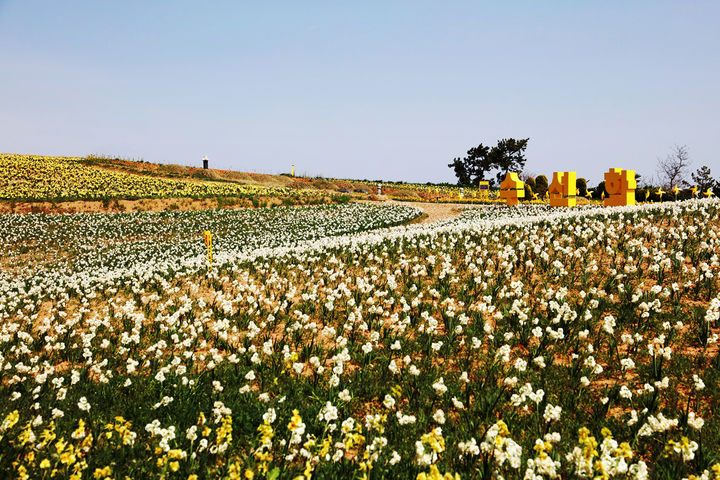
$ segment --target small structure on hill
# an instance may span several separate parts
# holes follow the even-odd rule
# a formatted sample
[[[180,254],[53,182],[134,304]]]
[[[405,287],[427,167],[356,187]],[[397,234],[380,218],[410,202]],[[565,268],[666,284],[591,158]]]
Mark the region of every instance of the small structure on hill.
[[[208,169],[209,167],[209,159],[207,156],[203,156],[202,160],[203,162],[203,169]]]

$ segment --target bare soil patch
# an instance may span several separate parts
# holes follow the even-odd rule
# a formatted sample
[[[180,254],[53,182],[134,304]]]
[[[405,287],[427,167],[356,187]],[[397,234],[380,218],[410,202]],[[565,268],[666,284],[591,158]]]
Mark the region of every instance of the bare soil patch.
[[[433,223],[442,220],[455,218],[460,215],[462,210],[468,206],[463,204],[443,203],[413,202],[391,202],[403,205],[411,205],[421,208],[426,215],[418,219],[417,223]]]

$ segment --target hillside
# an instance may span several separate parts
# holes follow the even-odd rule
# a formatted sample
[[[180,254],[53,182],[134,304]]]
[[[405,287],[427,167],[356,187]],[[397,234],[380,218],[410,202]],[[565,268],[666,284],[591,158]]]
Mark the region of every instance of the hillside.
[[[443,185],[425,185],[382,182],[382,196],[377,196],[377,183],[368,181],[302,177],[298,177],[201,168],[95,156],[81,157],[59,157],[13,154],[0,154],[0,212],[49,212],[53,213],[140,210],[165,210],[170,209],[195,210],[211,208],[330,203],[346,202],[352,199],[387,199],[425,201],[453,201],[463,197],[459,188]],[[464,201],[476,200],[474,192],[467,191]]]
[[[95,157],[56,157],[10,154],[0,154],[0,212],[80,212],[171,209],[194,210],[210,208],[305,204],[336,203],[350,201],[350,196],[344,194],[352,192],[353,196],[367,198],[367,188],[355,182],[248,173],[170,165]]]
[[[293,177],[289,175],[279,175],[243,172],[217,169],[205,169],[194,167],[171,164],[165,164],[136,161],[114,158],[108,158],[89,156],[82,159],[82,163],[90,167],[105,169],[153,177],[159,177],[167,179],[207,182],[220,182],[276,188],[301,189],[338,190],[344,188],[353,188],[356,182],[341,180],[329,180],[321,178]]]
[[[292,190],[314,189],[319,190],[333,190],[354,188],[353,182],[302,178],[283,175],[260,174],[211,169],[206,170],[192,167],[96,157],[54,157],[12,154],[0,154],[0,198],[23,200],[53,200],[109,198],[140,198],[197,196],[204,197],[220,195],[227,196],[250,194],[277,194]]]

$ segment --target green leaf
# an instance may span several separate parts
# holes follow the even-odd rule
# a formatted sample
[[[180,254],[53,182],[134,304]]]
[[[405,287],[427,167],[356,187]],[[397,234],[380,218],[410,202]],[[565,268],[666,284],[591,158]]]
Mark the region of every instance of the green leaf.
[[[279,467],[275,467],[268,473],[267,478],[269,480],[276,480],[278,477],[279,479],[280,471]]]

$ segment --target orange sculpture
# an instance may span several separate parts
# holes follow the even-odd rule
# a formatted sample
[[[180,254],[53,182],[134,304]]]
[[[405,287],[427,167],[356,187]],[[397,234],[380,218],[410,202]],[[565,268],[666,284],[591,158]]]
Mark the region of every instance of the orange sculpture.
[[[524,182],[519,179],[517,173],[512,172],[508,172],[505,178],[500,185],[500,197],[506,200],[506,204],[509,206],[518,205],[520,198],[524,198],[525,194]]]
[[[635,171],[618,168],[612,168],[604,174],[605,182],[605,189],[609,194],[604,200],[604,206],[623,206],[636,204],[635,197],[636,182],[635,177]]]
[[[576,172],[553,172],[553,182],[549,185],[548,190],[551,206],[564,207],[572,207],[576,205],[576,195],[577,191],[576,184]]]

